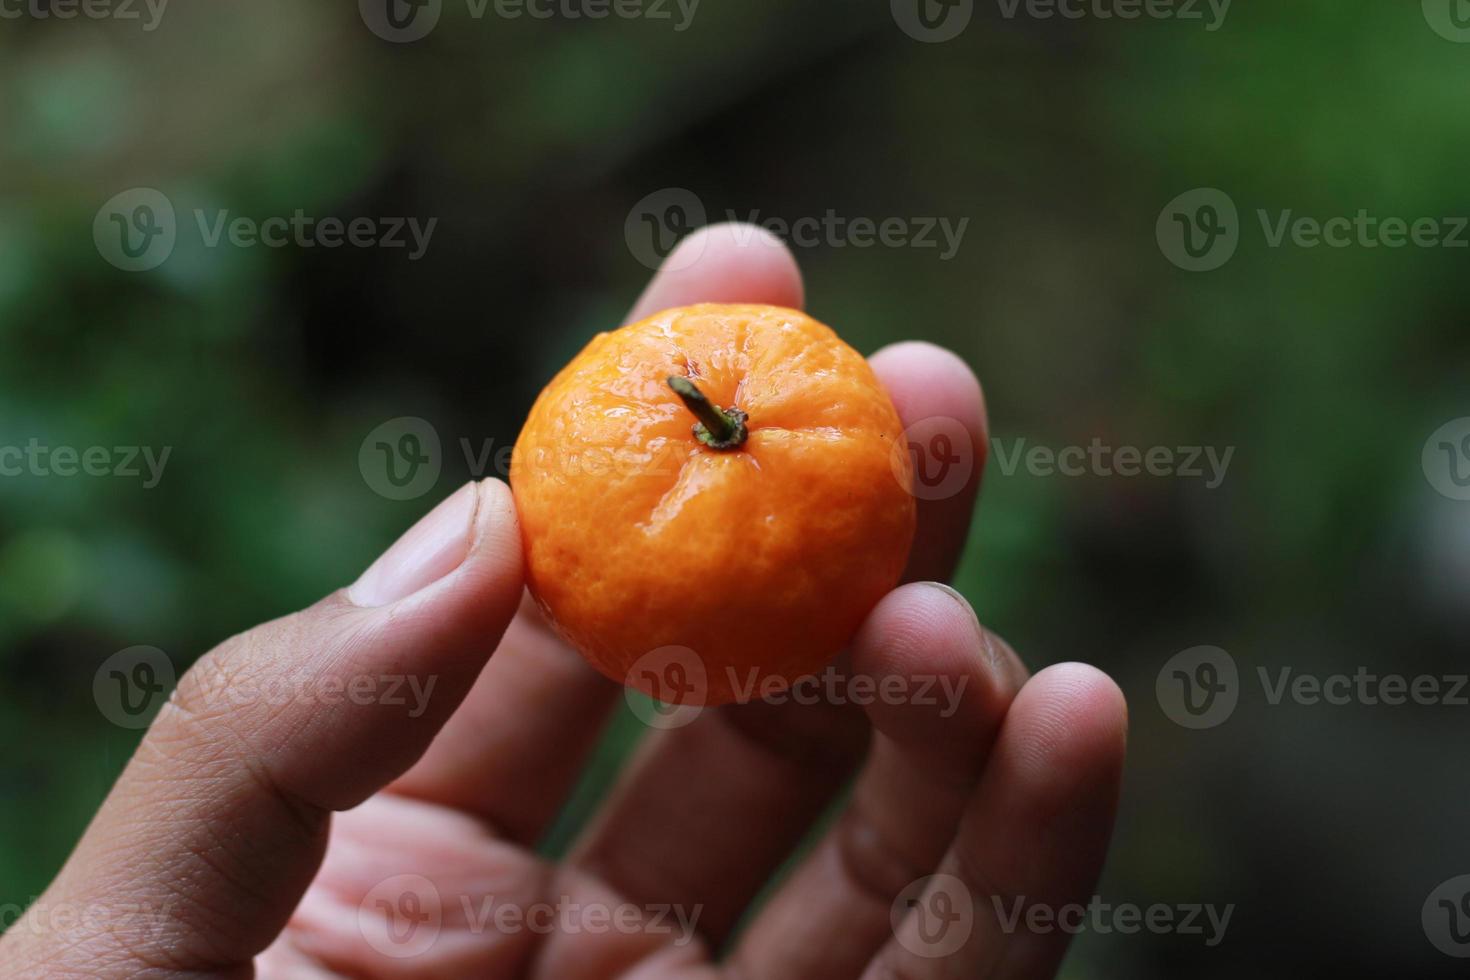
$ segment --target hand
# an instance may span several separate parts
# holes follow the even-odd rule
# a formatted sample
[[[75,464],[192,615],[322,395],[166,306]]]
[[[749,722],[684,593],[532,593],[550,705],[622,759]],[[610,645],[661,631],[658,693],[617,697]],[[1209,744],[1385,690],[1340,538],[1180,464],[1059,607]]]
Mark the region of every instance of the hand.
[[[1091,894],[1110,834],[1125,744],[1126,710],[1117,687],[1089,666],[1056,665],[1032,677],[954,591],[924,581],[948,576],[965,539],[987,441],[981,389],[961,360],[933,346],[905,342],[871,358],[906,423],[943,414],[967,427],[978,465],[962,494],[922,505],[908,580],[874,609],[840,665],[843,672],[957,692],[957,698],[877,699],[877,703],[749,704],[707,711],[687,727],[650,733],[598,816],[560,865],[532,850],[568,794],[621,692],[557,640],[522,597],[521,548],[509,489],[496,479],[463,487],[419,522],[353,585],[300,612],[225,641],[186,673],[56,881],[0,942],[7,975],[58,977],[219,976],[318,977],[774,978],[1051,976],[1067,945],[1065,931],[1031,931],[1011,918],[1016,898],[1055,909]],[[802,305],[800,277],[788,252],[761,232],[716,225],[680,246],[705,250],[696,263],[655,277],[632,316],[701,300]],[[854,789],[835,821],[727,950],[742,913],[854,772]],[[309,698],[240,697],[240,691],[313,692]],[[910,884],[937,873],[926,895]]]

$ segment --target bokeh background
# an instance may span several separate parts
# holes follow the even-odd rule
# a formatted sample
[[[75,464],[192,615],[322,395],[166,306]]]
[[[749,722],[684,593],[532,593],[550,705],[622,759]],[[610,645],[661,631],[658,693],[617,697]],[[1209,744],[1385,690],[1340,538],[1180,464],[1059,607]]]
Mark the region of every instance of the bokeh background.
[[[1469,248],[1271,247],[1255,213],[1416,218],[1470,215],[1469,43],[1458,43],[1447,3],[1237,0],[1214,31],[1205,19],[1038,18],[994,0],[974,0],[966,29],[941,44],[915,40],[886,1],[706,0],[667,19],[473,18],[454,0],[425,39],[398,45],[373,34],[351,0],[170,5],[159,21],[0,19],[0,445],[173,447],[162,480],[25,474],[0,478],[0,902],[23,904],[44,889],[137,741],[99,712],[91,681],[109,655],[140,643],[164,649],[181,669],[225,635],[298,607],[350,580],[400,531],[471,473],[459,442],[507,447],[543,381],[593,333],[617,322],[650,274],[626,230],[650,195],[679,187],[697,196],[708,217],[969,219],[958,249],[798,243],[812,311],[863,350],[915,336],[955,348],[984,379],[997,444],[1235,447],[1226,478],[1059,476],[991,466],[958,586],[1031,665],[1084,659],[1114,674],[1132,705],[1131,754],[1116,842],[1099,893],[1108,902],[1236,905],[1223,943],[1209,948],[1200,936],[1083,934],[1066,962],[1065,977],[1456,976],[1464,969],[1427,938],[1420,911],[1439,882],[1470,871],[1470,707],[1271,704],[1255,672],[1453,674],[1470,670],[1470,504],[1437,492],[1420,461],[1431,432],[1470,411]],[[403,249],[204,247],[190,214],[196,207],[259,219],[280,215],[438,219],[427,254],[411,262]],[[179,211],[178,245],[158,269],[128,274],[105,261],[92,237],[99,207],[131,187],[158,188]],[[1170,656],[1203,643],[1229,650],[1241,672],[1240,706],[1223,725],[1190,731],[1162,711],[1154,683]],[[1155,226],[1171,199],[1196,187],[1219,188],[1239,207],[1238,250],[1213,272],[1183,271],[1161,249]],[[442,475],[425,495],[398,502],[376,492],[358,462],[368,432],[402,415],[428,419],[444,441]],[[560,847],[601,792],[640,725],[620,718],[547,847]]]

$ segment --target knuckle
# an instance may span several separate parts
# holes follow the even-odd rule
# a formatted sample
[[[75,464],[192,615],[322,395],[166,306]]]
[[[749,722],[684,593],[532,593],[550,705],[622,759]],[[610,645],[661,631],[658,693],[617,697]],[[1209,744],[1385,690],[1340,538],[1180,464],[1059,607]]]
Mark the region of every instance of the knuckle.
[[[834,837],[837,859],[842,872],[862,895],[876,904],[886,906],[911,883],[931,872],[926,863],[906,854],[895,838],[858,809],[845,815],[838,823]]]

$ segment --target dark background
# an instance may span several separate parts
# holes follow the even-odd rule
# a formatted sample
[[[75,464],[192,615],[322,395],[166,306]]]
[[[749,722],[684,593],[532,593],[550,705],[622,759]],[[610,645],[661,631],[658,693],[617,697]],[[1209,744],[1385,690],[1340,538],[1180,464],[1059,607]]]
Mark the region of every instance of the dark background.
[[[686,31],[674,20],[471,19],[456,0],[424,41],[392,45],[371,33],[352,2],[174,3],[153,32],[122,21],[0,19],[0,444],[173,447],[158,487],[119,477],[0,477],[0,903],[26,903],[44,888],[115,778],[138,736],[108,723],[92,698],[93,673],[116,650],[147,643],[183,666],[222,638],[349,582],[397,533],[470,474],[458,440],[509,446],[539,386],[595,331],[616,324],[650,274],[623,233],[631,210],[665,187],[693,191],[712,220],[736,216],[970,219],[959,249],[798,245],[811,311],[864,351],[911,336],[951,346],[982,376],[999,444],[1235,447],[1227,478],[1056,476],[990,468],[959,587],[1032,666],[1078,658],[1109,670],[1130,697],[1131,752],[1117,838],[1099,894],[1108,902],[1236,905],[1223,944],[1183,935],[1083,935],[1063,970],[1066,977],[1459,976],[1464,964],[1433,949],[1419,917],[1437,884],[1470,870],[1470,707],[1269,704],[1254,672],[1462,674],[1470,635],[1470,505],[1435,492],[1419,462],[1430,432],[1470,410],[1467,248],[1270,247],[1255,215],[1445,217],[1470,214],[1465,165],[1470,156],[1470,46],[1441,37],[1417,2],[1236,0],[1218,31],[1197,20],[1005,17],[997,0],[976,0],[968,29],[947,43],[919,43],[899,29],[886,1],[702,0]],[[403,250],[203,247],[189,211],[198,207],[241,215],[438,218],[426,257],[411,263]],[[1204,643],[1228,649],[1242,671],[1240,707],[1222,726],[1194,732],[1170,722],[1155,696],[1155,677],[1172,654]],[[103,261],[90,230],[104,201],[135,186],[160,189],[179,210],[179,244],[159,268],[130,275]],[[1171,198],[1196,187],[1220,188],[1240,207],[1239,250],[1214,272],[1181,271],[1161,251],[1154,225]],[[366,434],[400,415],[427,418],[444,440],[443,475],[425,496],[399,503],[374,492],[357,461]],[[639,728],[624,717],[549,846],[565,841]]]

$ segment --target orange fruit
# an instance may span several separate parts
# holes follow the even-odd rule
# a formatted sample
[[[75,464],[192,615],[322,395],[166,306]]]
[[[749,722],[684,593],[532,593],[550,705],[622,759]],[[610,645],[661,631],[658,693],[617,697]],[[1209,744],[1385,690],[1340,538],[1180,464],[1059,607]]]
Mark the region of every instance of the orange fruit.
[[[797,310],[761,305],[701,304],[663,312],[595,338],[549,383],[532,408],[512,456],[510,479],[522,529],[529,589],[555,627],[598,671],[667,703],[712,705],[767,696],[820,669],[840,651],[878,600],[898,583],[916,525],[911,471],[897,411],[866,361],[826,326]]]

